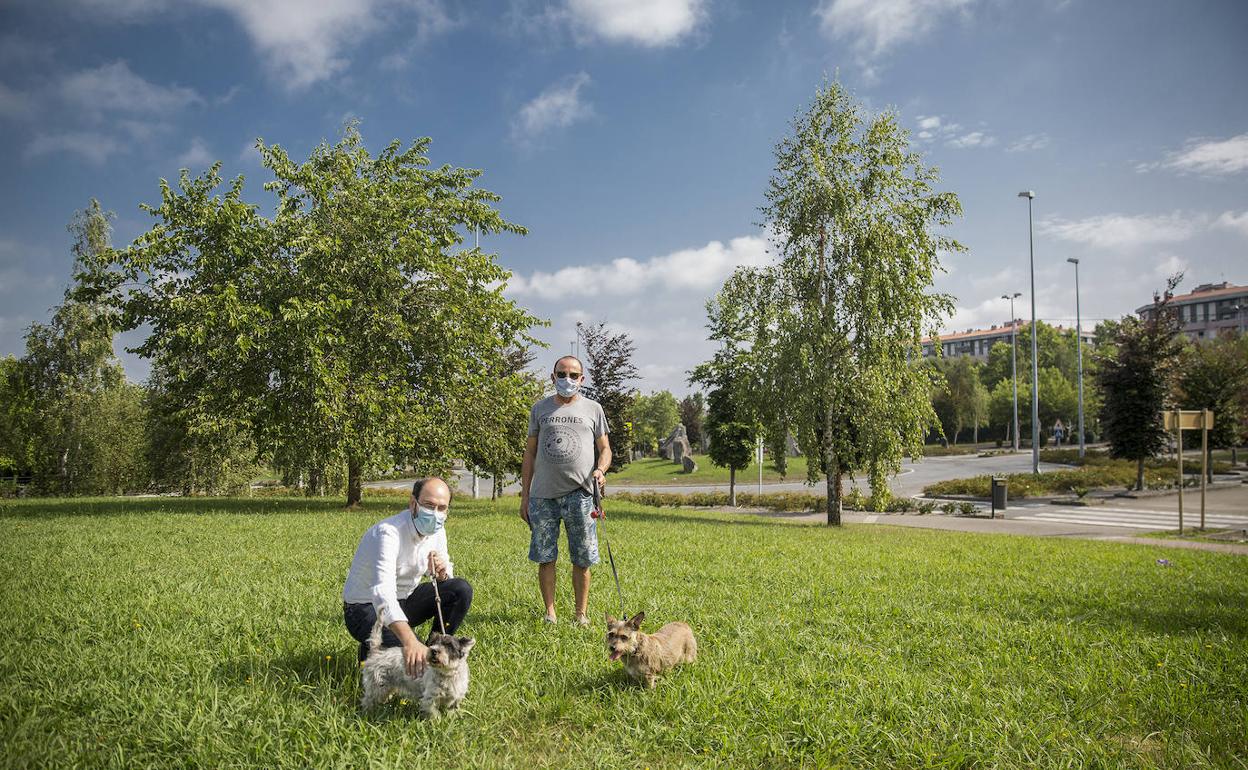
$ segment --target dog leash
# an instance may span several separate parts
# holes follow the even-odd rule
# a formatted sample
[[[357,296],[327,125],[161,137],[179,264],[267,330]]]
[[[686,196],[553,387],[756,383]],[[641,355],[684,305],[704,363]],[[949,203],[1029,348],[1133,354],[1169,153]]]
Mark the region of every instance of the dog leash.
[[[446,635],[446,629],[443,617],[440,595],[436,574],[431,568],[430,576],[435,596],[435,606],[439,624],[442,634]]]
[[[607,550],[610,564],[617,589],[617,594],[621,608],[621,617],[626,617],[622,592],[617,570],[612,551],[606,531],[605,522],[606,515],[602,505],[602,493],[601,488],[597,481],[593,480],[593,491],[594,509],[591,513],[591,518],[597,520],[602,530],[603,540]]]

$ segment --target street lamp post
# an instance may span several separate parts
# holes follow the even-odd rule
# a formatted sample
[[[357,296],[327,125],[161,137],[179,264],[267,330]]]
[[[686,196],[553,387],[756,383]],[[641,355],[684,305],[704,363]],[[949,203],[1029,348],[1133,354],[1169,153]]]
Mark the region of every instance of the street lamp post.
[[[1083,383],[1082,364],[1081,327],[1078,268],[1080,259],[1068,257],[1067,262],[1072,263],[1075,267],[1076,301],[1076,329],[1078,360],[1078,407],[1079,457],[1083,458],[1085,454]]]
[[[1032,213],[1032,201],[1035,196],[1034,191],[1027,190],[1018,193],[1018,197],[1028,198],[1029,226],[1029,246],[1032,322],[1031,326],[1032,356],[1032,445],[1033,473],[1039,474],[1039,433],[1040,429],[1038,411],[1038,356],[1034,266],[1034,243]]]
[[[1002,298],[1010,300],[1011,347],[1012,351],[1011,363],[1012,367],[1013,415],[1012,433],[1013,437],[1013,451],[1018,452],[1020,445],[1018,433],[1019,428],[1018,415],[1016,356],[1017,352],[1016,337],[1016,317],[1014,313],[1014,299],[1022,295],[1016,291],[1013,295],[1002,295]]]

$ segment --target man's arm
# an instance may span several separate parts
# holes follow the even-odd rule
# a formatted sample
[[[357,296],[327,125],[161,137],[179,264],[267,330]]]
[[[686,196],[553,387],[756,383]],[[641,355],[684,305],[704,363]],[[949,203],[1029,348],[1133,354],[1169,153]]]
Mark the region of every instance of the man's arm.
[[[605,486],[605,474],[611,465],[612,459],[612,452],[610,446],[608,434],[602,434],[595,439],[595,444],[598,456],[596,465],[593,474],[601,488]]]
[[[528,512],[529,495],[534,469],[534,465],[537,451],[538,437],[534,435],[528,435],[522,463],[520,503],[520,516],[526,523],[529,521]]]
[[[383,613],[392,621],[387,626],[402,643],[406,668],[409,675],[418,676],[423,672],[428,654],[427,647],[416,638],[398,600],[396,589],[397,559],[400,542],[396,532],[387,528],[382,531],[374,566],[374,580],[373,593],[379,614]]]

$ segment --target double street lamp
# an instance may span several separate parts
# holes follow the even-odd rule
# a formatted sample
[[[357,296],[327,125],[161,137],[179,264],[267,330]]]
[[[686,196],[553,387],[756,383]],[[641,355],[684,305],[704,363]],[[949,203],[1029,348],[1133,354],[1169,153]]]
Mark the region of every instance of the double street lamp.
[[[1028,198],[1029,224],[1029,247],[1032,319],[1031,328],[1032,356],[1032,446],[1033,474],[1039,474],[1039,436],[1038,395],[1038,360],[1037,329],[1035,295],[1034,246],[1032,215],[1032,201],[1036,195],[1033,191],[1028,190],[1018,193],[1018,197]]]
[[[1010,307],[1011,343],[1012,354],[1011,358],[1012,372],[1013,404],[1013,423],[1012,427],[1013,449],[1016,453],[1019,449],[1019,438],[1018,433],[1019,429],[1018,414],[1016,357],[1017,353],[1016,336],[1016,317],[1014,313],[1014,299],[1020,297],[1021,293],[1016,292],[1011,295],[1002,295],[1003,299],[1009,300]]]
[[[1079,442],[1078,457],[1083,458],[1085,454],[1084,423],[1083,384],[1082,362],[1081,329],[1078,269],[1079,263],[1079,258],[1068,258],[1066,262],[1071,263],[1075,266],[1076,310],[1076,333],[1078,356],[1078,424]]]

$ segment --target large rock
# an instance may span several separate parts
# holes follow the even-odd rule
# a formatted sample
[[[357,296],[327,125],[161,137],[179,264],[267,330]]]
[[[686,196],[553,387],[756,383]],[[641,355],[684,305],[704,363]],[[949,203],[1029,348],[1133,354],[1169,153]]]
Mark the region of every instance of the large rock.
[[[687,474],[690,474],[696,471],[698,466],[691,456],[685,455],[682,460],[683,472]]]
[[[678,424],[667,438],[660,442],[660,453],[664,458],[679,464],[682,462],[683,457],[692,455],[692,449],[688,440],[686,430],[683,424]]]

